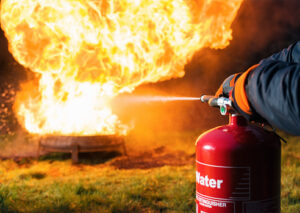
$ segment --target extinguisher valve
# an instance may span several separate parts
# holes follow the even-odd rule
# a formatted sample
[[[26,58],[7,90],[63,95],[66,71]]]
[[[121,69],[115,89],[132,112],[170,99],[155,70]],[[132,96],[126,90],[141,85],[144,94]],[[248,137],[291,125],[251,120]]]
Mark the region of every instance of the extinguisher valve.
[[[229,98],[221,97],[217,98],[214,96],[206,95],[202,95],[200,99],[201,99],[202,102],[207,103],[210,105],[208,106],[216,107],[220,108],[220,111],[221,115],[227,115],[233,111],[232,106],[232,102]]]

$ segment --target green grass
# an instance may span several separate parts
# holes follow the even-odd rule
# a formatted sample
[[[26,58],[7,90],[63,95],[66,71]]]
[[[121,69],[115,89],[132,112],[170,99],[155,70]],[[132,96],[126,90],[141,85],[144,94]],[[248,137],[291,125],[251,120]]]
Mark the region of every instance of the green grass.
[[[86,164],[72,165],[70,160],[60,155],[53,155],[52,157],[42,158],[38,161],[30,160],[25,160],[20,162],[16,162],[9,160],[0,161],[0,213],[25,212],[31,213],[50,212],[99,212],[103,213],[144,212],[195,212],[195,207],[194,203],[195,197],[195,167],[191,165],[180,167],[165,166],[160,168],[119,170],[109,165],[110,160],[104,163],[96,164]],[[288,140],[288,144],[283,144],[282,161],[282,190],[281,195],[282,213],[296,213],[300,212],[300,137],[283,136]]]
[[[194,205],[194,169],[192,166],[178,167],[165,167],[148,170],[118,170],[111,168],[94,168],[89,171],[88,167],[84,166],[67,168],[70,162],[56,162],[54,167],[45,162],[35,168],[29,167],[18,172],[12,170],[10,176],[10,181],[6,180],[0,187],[0,211],[3,212],[117,212],[188,212],[193,211]],[[60,171],[54,176],[50,173],[56,166],[60,166],[65,169],[69,169],[68,175],[64,174]],[[71,176],[71,170],[75,175]],[[43,166],[48,166],[47,170]],[[13,162],[5,162],[10,164]]]
[[[283,145],[282,158],[282,172],[281,185],[282,183],[281,190],[281,195],[282,213],[296,213],[300,212],[300,137],[292,137],[286,136],[288,143]]]

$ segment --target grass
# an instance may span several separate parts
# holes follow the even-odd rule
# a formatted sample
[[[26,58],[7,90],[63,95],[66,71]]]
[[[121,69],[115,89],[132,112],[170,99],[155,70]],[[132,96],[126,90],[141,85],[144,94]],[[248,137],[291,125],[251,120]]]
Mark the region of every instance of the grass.
[[[72,166],[69,160],[62,162],[42,162],[19,166],[11,161],[3,161],[1,167],[2,177],[0,191],[0,208],[1,212],[190,212],[194,207],[194,170],[193,166],[176,167],[164,167],[148,170],[117,170],[113,168],[100,166],[88,166],[84,165]]]
[[[195,195],[195,169],[194,165],[188,165],[179,167],[169,166],[164,166],[159,168],[145,169],[136,169],[120,170],[113,167],[108,162],[97,164],[86,164],[72,165],[70,160],[58,155],[53,155],[52,157],[42,158],[38,161],[28,159],[18,162],[11,160],[6,160],[0,161],[0,213],[27,212],[33,213],[48,212],[99,212],[103,213],[138,212],[195,212],[195,207],[194,203]],[[295,213],[300,212],[300,139],[297,137],[283,136],[288,140],[288,144],[283,144],[282,161],[282,192],[281,196],[282,208],[282,213]]]
[[[296,213],[300,212],[300,137],[290,137],[286,136],[288,143],[283,145],[282,160],[282,172],[281,185],[282,183],[281,190],[281,195],[282,213]]]

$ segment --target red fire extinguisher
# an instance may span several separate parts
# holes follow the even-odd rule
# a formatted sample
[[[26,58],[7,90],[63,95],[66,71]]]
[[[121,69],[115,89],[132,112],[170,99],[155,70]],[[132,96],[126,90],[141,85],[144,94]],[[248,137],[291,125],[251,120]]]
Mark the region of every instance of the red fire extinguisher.
[[[208,102],[210,106],[215,106],[220,107],[221,114],[225,115],[229,114],[229,124],[212,129],[200,135],[196,143],[196,213],[280,213],[280,194],[281,164],[281,143],[279,137],[272,132],[267,131],[260,127],[249,124],[245,118],[235,112],[231,106],[231,100],[223,97],[217,98],[210,96],[201,96],[202,102]]]

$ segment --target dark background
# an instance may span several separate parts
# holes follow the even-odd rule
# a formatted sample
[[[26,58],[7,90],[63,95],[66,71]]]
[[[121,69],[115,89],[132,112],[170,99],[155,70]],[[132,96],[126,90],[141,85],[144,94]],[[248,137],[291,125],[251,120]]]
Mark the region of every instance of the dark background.
[[[225,77],[231,74],[244,71],[250,66],[260,61],[261,59],[281,50],[290,44],[299,40],[300,30],[300,23],[299,19],[300,11],[300,4],[299,0],[244,0],[240,9],[237,17],[232,25],[233,33],[233,39],[227,48],[220,50],[204,49],[196,53],[193,58],[185,67],[186,74],[183,78],[170,80],[153,84],[149,84],[138,87],[133,94],[179,95],[182,96],[199,96],[203,94],[213,94]],[[113,109],[125,123],[133,124],[136,131],[144,130],[155,131],[192,131],[197,130],[201,131],[225,123],[227,118],[222,117],[216,109],[211,109],[206,105],[199,102],[175,102],[171,103],[154,103],[132,104],[124,103],[117,106],[113,106]],[[0,36],[0,102],[0,134],[10,133],[16,131],[19,127],[12,113],[12,107],[15,91],[19,89],[19,84],[32,74],[16,63],[8,51],[7,42],[2,30]]]

